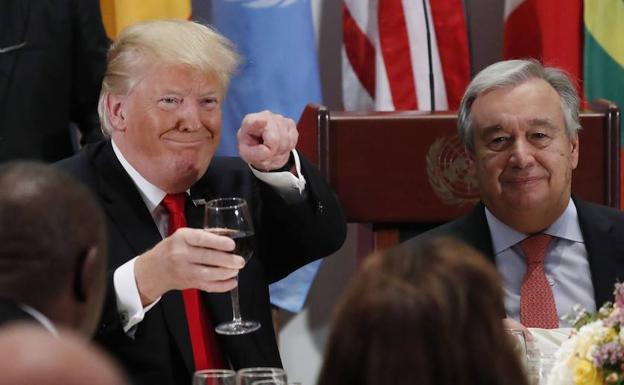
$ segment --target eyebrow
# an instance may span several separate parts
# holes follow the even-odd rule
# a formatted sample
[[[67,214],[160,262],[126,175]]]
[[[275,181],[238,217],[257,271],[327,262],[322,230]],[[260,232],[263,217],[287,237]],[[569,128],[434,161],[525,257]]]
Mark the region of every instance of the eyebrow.
[[[534,119],[529,119],[528,122],[529,126],[534,127],[546,127],[552,129],[556,129],[557,127],[556,126],[550,119],[546,118],[532,118]]]
[[[553,130],[557,128],[555,124],[551,120],[547,118],[533,118],[527,120],[527,124],[531,127],[545,127]],[[504,129],[501,124],[494,124],[489,126],[484,127],[482,133],[482,137],[484,138],[489,136],[495,134]]]
[[[481,137],[484,138],[488,137],[498,132],[503,130],[503,127],[499,124],[494,124],[496,125],[492,125],[484,127],[482,133]]]

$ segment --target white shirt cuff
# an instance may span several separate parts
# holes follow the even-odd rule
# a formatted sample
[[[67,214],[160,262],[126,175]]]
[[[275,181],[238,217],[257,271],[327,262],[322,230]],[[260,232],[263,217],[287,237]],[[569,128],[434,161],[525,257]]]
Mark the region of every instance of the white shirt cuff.
[[[122,324],[124,332],[129,333],[133,327],[142,321],[145,315],[160,299],[160,297],[144,308],[141,303],[140,296],[136,282],[134,272],[134,266],[137,256],[115,270],[113,277],[113,282],[116,295],[117,304],[117,308]]]
[[[280,172],[262,172],[257,170],[250,165],[249,166],[254,175],[259,179],[277,190],[280,195],[286,198],[301,198],[306,185],[306,180],[301,172],[300,161],[297,151],[293,149],[293,154],[295,162],[296,171],[298,176],[296,176],[292,173],[288,171]]]

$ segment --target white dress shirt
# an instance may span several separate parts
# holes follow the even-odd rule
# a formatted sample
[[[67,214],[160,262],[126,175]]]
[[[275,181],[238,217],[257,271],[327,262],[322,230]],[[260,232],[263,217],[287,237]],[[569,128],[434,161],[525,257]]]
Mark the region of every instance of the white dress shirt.
[[[552,288],[558,314],[560,327],[570,327],[561,317],[571,313],[574,305],[579,304],[589,311],[595,311],[596,307],[593,286],[591,278],[587,252],[579,224],[577,210],[571,198],[568,205],[560,217],[543,232],[554,237],[548,249],[544,262],[544,268],[545,274]],[[485,212],[491,235],[496,264],[498,270],[502,277],[505,295],[505,305],[507,316],[516,320],[520,321],[520,290],[526,270],[526,261],[519,243],[528,236],[517,231],[498,220],[486,207]]]
[[[158,302],[160,298],[144,308],[141,303],[140,297],[134,274],[134,266],[137,256],[116,269],[113,276],[113,283],[116,294],[118,311],[123,325],[124,331],[130,335],[133,334],[133,327],[142,321],[146,313]],[[166,192],[147,181],[125,158],[115,143],[111,140],[113,151],[123,167],[135,184],[146,206],[151,214],[162,237],[166,237],[168,233],[168,213],[161,204]],[[306,183],[305,179],[301,172],[300,161],[297,151],[293,150],[297,176],[289,172],[273,172],[267,173],[256,170],[250,166],[251,170],[257,178],[273,187],[282,196],[291,202],[301,199]]]

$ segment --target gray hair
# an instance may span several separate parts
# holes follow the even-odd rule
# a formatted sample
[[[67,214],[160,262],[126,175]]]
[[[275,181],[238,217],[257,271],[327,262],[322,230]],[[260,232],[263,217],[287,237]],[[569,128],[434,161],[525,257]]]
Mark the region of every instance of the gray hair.
[[[579,109],[580,101],[575,87],[569,76],[562,70],[551,67],[545,67],[535,60],[509,60],[495,63],[487,67],[477,74],[468,86],[461,101],[458,114],[458,133],[461,139],[470,151],[474,150],[472,130],[471,108],[477,97],[483,93],[491,90],[517,86],[531,79],[542,79],[549,83],[560,96],[562,111],[568,136],[572,137],[577,134],[581,127],[579,120]]]
[[[151,20],[132,25],[124,29],[108,51],[106,72],[104,76],[98,106],[98,112],[102,126],[102,130],[105,135],[110,135],[113,129],[106,104],[107,94],[125,95],[129,93],[150,67],[156,63],[171,65],[187,65],[209,75],[216,75],[223,95],[240,60],[232,42],[209,27],[193,21],[175,20]]]

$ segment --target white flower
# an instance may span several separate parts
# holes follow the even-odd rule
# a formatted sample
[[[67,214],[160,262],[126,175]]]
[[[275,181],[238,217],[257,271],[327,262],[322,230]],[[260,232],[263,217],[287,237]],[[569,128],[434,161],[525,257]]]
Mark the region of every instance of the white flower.
[[[570,385],[574,384],[574,371],[579,359],[584,359],[593,362],[593,353],[598,349],[598,345],[606,340],[610,333],[613,333],[613,328],[605,327],[603,320],[598,320],[581,327],[578,332],[561,345],[555,354],[555,361],[548,380],[548,385]]]

